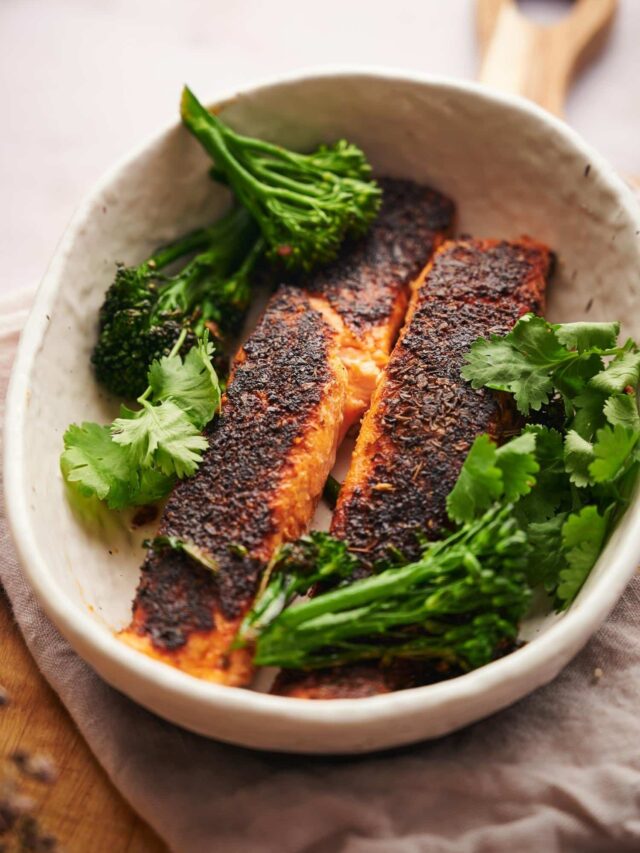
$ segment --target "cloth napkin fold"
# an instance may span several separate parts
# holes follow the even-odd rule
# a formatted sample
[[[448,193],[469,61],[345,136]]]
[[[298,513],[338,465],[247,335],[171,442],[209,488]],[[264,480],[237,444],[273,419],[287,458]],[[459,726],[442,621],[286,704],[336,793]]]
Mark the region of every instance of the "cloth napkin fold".
[[[0,575],[29,648],[47,680],[59,694],[89,744],[120,791],[176,852],[185,853],[465,853],[640,851],[640,576],[635,576],[608,622],[555,682],[495,716],[443,739],[368,757],[316,758],[259,753],[210,741],[177,728],[141,708],[104,683],[70,648],[41,610],[23,576],[10,539],[2,503],[0,510]],[[32,294],[27,291],[0,302],[0,393],[3,400],[13,355]]]

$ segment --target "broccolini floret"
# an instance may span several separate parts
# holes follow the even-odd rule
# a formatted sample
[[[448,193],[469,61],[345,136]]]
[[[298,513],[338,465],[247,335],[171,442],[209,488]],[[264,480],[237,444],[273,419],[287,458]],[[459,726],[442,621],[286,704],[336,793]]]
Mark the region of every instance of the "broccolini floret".
[[[99,336],[92,357],[96,377],[108,390],[121,397],[132,399],[140,395],[147,385],[147,371],[154,360],[167,355],[183,330],[187,330],[184,347],[185,353],[207,327],[217,352],[216,368],[223,369],[225,340],[237,333],[250,299],[249,275],[262,251],[262,242],[251,216],[242,208],[236,207],[211,227],[186,236],[159,251],[137,267],[119,266],[113,283],[108,291],[99,315]],[[179,273],[169,276],[162,272],[167,266],[195,251],[200,251]]]
[[[281,259],[287,269],[308,269],[334,259],[346,235],[364,233],[378,212],[382,193],[371,177],[371,168],[363,153],[357,146],[341,140],[331,146],[321,146],[312,154],[300,154],[270,143],[238,134],[204,108],[189,89],[185,87],[181,103],[182,121],[215,161],[216,171],[231,187],[238,199],[255,218],[267,243],[270,257]]]

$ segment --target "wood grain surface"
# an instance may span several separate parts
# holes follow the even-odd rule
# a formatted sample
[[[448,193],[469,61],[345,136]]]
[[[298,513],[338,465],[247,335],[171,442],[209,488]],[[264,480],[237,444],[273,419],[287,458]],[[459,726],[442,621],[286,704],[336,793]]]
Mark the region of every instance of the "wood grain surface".
[[[539,25],[527,19],[514,0],[476,0],[477,24],[478,36],[483,57],[479,78],[481,82],[504,91],[525,96],[557,115],[562,115],[568,88],[576,73],[603,45],[618,5],[618,0],[576,0],[566,15],[558,23],[551,25]]]
[[[38,670],[26,647],[13,618],[8,600],[0,586],[0,684],[7,692],[10,701],[0,708],[0,828],[2,824],[2,800],[15,784],[16,793],[34,799],[33,815],[38,822],[39,834],[57,838],[56,847],[28,846],[24,840],[24,820],[18,822],[13,829],[0,835],[0,850],[13,853],[31,850],[53,850],[71,853],[166,853],[167,849],[152,831],[132,810],[113,786],[85,743],[67,712]],[[20,772],[10,757],[17,752],[50,758],[56,771],[56,780],[49,783],[35,780]]]

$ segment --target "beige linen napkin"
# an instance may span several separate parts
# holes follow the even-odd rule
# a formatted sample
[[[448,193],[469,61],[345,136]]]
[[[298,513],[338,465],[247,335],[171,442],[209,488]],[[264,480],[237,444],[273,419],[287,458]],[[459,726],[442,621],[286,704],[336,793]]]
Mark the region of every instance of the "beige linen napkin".
[[[207,740],[170,725],[141,708],[105,684],[69,647],[40,609],[21,573],[6,526],[3,505],[0,509],[0,574],[23,634],[41,670],[66,705],[95,754],[130,804],[180,853],[476,853],[579,851],[585,853],[640,850],[640,577],[635,577],[608,622],[556,681],[506,711],[441,740],[368,757],[324,759],[257,753]],[[0,377],[2,400],[14,351],[31,295],[26,292],[0,304]]]

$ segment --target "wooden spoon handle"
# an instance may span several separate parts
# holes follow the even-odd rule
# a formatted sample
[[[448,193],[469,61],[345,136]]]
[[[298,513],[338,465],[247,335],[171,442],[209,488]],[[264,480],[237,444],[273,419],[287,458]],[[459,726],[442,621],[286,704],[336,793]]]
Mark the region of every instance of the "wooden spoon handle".
[[[478,31],[483,58],[479,81],[500,90],[525,96],[557,115],[562,115],[567,90],[573,76],[582,63],[601,45],[612,22],[619,0],[576,0],[570,12],[559,23],[549,26],[538,25],[528,20],[519,10],[515,0],[476,0]]]

